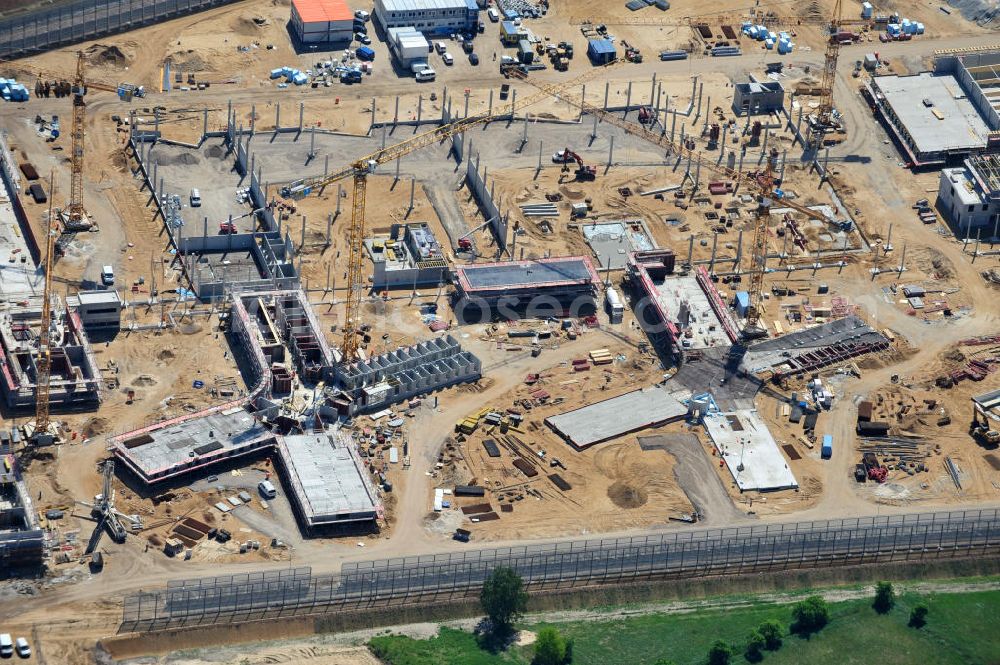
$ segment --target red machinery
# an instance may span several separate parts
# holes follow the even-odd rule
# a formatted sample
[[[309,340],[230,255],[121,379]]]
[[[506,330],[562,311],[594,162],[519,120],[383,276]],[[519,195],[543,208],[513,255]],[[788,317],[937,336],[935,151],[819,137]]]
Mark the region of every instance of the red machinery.
[[[597,172],[595,167],[586,165],[580,155],[567,148],[564,151],[565,161],[572,160],[576,162],[578,167],[575,173],[576,180],[581,181],[592,181],[596,179]],[[564,163],[563,171],[568,171],[569,167]]]

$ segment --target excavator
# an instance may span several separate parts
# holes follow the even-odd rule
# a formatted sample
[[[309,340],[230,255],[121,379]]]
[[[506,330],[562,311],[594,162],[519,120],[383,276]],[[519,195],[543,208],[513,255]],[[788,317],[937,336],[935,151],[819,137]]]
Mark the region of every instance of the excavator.
[[[578,166],[574,174],[577,181],[595,181],[597,172],[595,167],[586,165],[579,154],[566,147],[562,153],[563,159],[563,165],[562,170],[564,173],[570,171],[569,162],[574,160]]]

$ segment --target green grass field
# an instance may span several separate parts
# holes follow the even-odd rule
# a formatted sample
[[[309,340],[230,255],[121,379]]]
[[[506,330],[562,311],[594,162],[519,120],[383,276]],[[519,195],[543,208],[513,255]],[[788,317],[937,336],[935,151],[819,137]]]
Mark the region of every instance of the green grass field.
[[[871,607],[871,599],[831,603],[831,623],[809,639],[786,635],[782,649],[765,653],[763,663],[778,665],[784,664],[837,665],[877,663],[881,665],[992,665],[1000,663],[1000,590],[964,593],[933,593],[919,596],[902,595],[891,613],[879,616]],[[787,627],[791,616],[791,605],[759,604],[748,608],[693,612],[684,614],[650,614],[611,620],[595,620],[552,624],[573,640],[573,665],[650,664],[660,657],[668,657],[680,665],[704,664],[709,646],[718,638],[733,644],[739,651],[733,663],[747,663],[741,652],[747,633],[766,619],[776,619]],[[489,665],[531,662],[531,647],[516,647],[496,655],[480,649],[471,633],[445,628],[432,640],[419,640],[398,636],[380,636],[369,641],[374,652],[392,665]],[[907,626],[911,607],[923,600],[930,608],[927,626],[918,630]],[[542,624],[530,624],[519,627],[536,631]]]

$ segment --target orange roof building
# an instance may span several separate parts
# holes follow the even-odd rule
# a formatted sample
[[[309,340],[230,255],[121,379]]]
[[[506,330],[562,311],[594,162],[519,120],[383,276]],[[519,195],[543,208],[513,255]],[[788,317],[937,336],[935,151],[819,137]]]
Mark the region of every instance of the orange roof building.
[[[291,23],[295,37],[302,43],[321,43],[351,41],[353,34],[354,11],[350,8],[345,0],[292,0],[291,11]]]

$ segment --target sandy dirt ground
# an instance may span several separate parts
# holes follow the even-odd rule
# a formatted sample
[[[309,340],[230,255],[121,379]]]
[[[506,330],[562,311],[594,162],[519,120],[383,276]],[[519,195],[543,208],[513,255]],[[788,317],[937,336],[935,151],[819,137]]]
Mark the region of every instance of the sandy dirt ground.
[[[832,183],[869,241],[888,240],[888,222],[893,222],[893,252],[853,258],[846,269],[768,277],[767,285],[795,285],[800,295],[767,300],[767,317],[793,329],[811,321],[789,321],[781,305],[828,305],[813,287],[821,279],[879,328],[890,328],[901,340],[899,357],[858,363],[861,378],[834,377],[835,405],[817,424],[843,444],[832,461],[821,461],[778,416],[775,402],[763,397],[758,406],[779,440],[795,447],[803,457],[790,463],[803,489],[764,497],[734,496],[742,513],[753,509],[760,519],[809,519],[954,505],[997,504],[997,471],[965,431],[969,395],[991,387],[967,382],[934,397],[953,418],[949,427],[904,420],[896,425],[941,441],[926,473],[892,472],[886,485],[856,484],[851,475],[860,455],[854,432],[857,401],[863,398],[922,403],[936,374],[961,364],[953,352],[956,337],[997,332],[996,289],[984,284],[978,273],[998,264],[995,256],[972,259],[941,227],[920,225],[909,206],[936,191],[936,174],[911,174],[870,116],[849,73],[850,62],[875,46],[846,47],[836,91],[849,139],[832,151]],[[187,141],[199,137],[206,108],[210,130],[222,127],[230,97],[242,122],[271,128],[281,103],[280,125],[297,125],[299,102],[305,103],[304,123],[349,134],[368,130],[373,95],[377,120],[392,121],[396,94],[401,94],[399,119],[439,115],[445,84],[461,108],[468,87],[470,112],[483,112],[502,79],[487,64],[493,41],[476,45],[485,63],[477,70],[462,59],[433,88],[402,85],[388,70],[384,43],[376,45],[380,68],[360,86],[278,90],[266,74],[283,64],[308,68],[317,56],[292,54],[285,31],[288,3],[250,0],[84,46],[91,80],[142,82],[151,96],[129,106],[95,90],[89,99],[85,202],[101,231],[80,235],[56,270],[59,286],[96,277],[101,264],[115,262],[130,300],[145,299],[153,277],[161,290],[179,286],[179,274],[159,225],[121,155],[122,134],[108,118],[134,110],[148,122],[156,105],[167,107],[160,126],[166,137]],[[99,413],[59,415],[78,436],[48,459],[40,456],[28,469],[40,508],[66,506],[99,492],[98,462],[106,456],[102,436],[222,400],[210,391],[216,384],[245,389],[213,317],[198,316],[169,331],[123,334],[94,348],[107,380],[115,380]],[[565,374],[565,363],[597,347],[621,348],[597,331],[544,351],[541,360],[497,348],[481,328],[452,330],[490,369],[478,388],[445,391],[436,406],[421,407],[407,426],[412,468],[388,470],[395,486],[387,529],[381,538],[307,542],[294,552],[293,563],[310,562],[317,571],[335,571],[344,560],[443,551],[458,521],[428,520],[435,470],[457,420],[487,404],[505,405],[523,391],[523,377],[543,366]],[[528,494],[497,521],[473,525],[477,538],[502,543],[531,537],[660,528],[670,515],[691,509],[674,477],[674,459],[661,451],[640,452],[631,436],[575,454],[542,425],[526,433],[530,446],[558,452],[573,488],[562,498],[551,485],[542,501]],[[30,635],[49,663],[91,663],[94,641],[116,630],[123,592],[162,585],[166,579],[245,571],[244,560],[263,565],[262,556],[235,558],[207,556],[183,563],[143,549],[148,540],[134,539],[110,551],[108,572],[96,578],[76,563],[59,565],[49,581],[4,587],[0,610],[20,617],[12,629]],[[697,57],[668,68],[653,57],[657,49],[704,45],[686,25],[615,23],[637,18],[625,9],[588,0],[559,5],[535,29],[543,38],[573,40],[581,52],[567,74],[543,73],[538,78],[558,83],[588,70],[575,17],[589,15],[647,53],[644,64],[619,66],[587,86],[587,101],[602,104],[605,79],[612,100],[623,104],[628,80],[635,80],[633,94],[647,95],[654,71],[675,104],[685,106],[690,96],[689,76],[698,74],[724,118],[730,118],[728,84],[775,57],[747,43],[744,57],[719,62]],[[494,171],[503,198],[523,204],[557,191],[568,201],[592,198],[597,218],[641,217],[656,243],[683,254],[693,233],[695,259],[708,258],[714,234],[706,215],[729,197],[709,197],[706,206],[638,196],[643,189],[678,183],[683,170],[648,162],[618,146],[613,168],[592,184],[559,181],[561,174],[550,162],[535,182],[522,166]],[[309,221],[302,269],[330,340],[336,342],[337,307],[326,288],[328,267],[340,279],[346,226],[335,223],[331,245],[326,247],[326,216],[335,206],[328,194],[307,200],[289,220],[293,241],[304,213]],[[35,114],[69,116],[69,102],[53,98],[0,108],[9,139],[43,174],[56,170],[55,200],[62,202],[68,190],[69,132],[46,144],[31,123]],[[879,46],[896,71],[916,71],[933,48],[993,42],[982,30],[929,6],[899,8],[928,26],[928,40]],[[368,303],[366,312],[379,315],[378,344],[404,344],[430,335],[407,294],[386,303]],[[523,217],[517,243],[529,255],[590,252],[564,208],[550,233]],[[407,217],[409,183],[382,176],[370,179],[373,230]],[[953,315],[912,313],[889,288],[893,282],[936,286],[952,307]],[[218,496],[210,488],[154,505],[122,488],[123,499],[156,520],[209,506]],[[788,62],[787,86],[807,79],[822,62],[818,31],[795,24],[799,51]],[[771,136],[781,149],[790,148],[786,176],[802,202],[828,202],[828,195],[794,159],[787,134]],[[611,392],[652,383],[659,367],[628,368],[638,354],[627,346],[625,363],[614,367]],[[178,70],[212,84],[207,90],[159,93],[164,57]],[[273,657],[319,663],[368,663],[366,651],[274,652]],[[454,483],[491,473],[466,446],[482,446],[476,436],[454,449],[466,459],[451,465]],[[606,395],[592,369],[590,383],[550,386],[567,399],[553,410]],[[71,50],[31,58],[25,66],[63,77],[76,66]],[[411,220],[427,221],[451,235],[434,211],[427,188],[418,183]],[[647,7],[640,15],[679,23],[705,10],[688,0],[679,0],[666,15]],[[57,529],[72,553],[93,524],[73,517]],[[531,110],[540,117],[576,118],[570,104],[546,101]],[[736,233],[750,221],[743,213],[719,240],[719,253],[733,254]],[[942,457],[954,458],[964,474],[961,493],[942,474]],[[907,273],[872,278],[869,268],[897,264],[905,243]],[[149,325],[162,318],[162,311],[139,307],[133,320]],[[825,0],[794,10],[825,17],[833,3]],[[464,193],[456,198],[463,222],[477,218]],[[29,206],[31,221],[40,232],[42,208]],[[487,235],[478,233],[477,244],[489,256]],[[744,4],[725,2],[717,9],[731,12]],[[820,243],[820,229],[806,229],[810,240]],[[603,171],[604,156],[595,153],[590,159]],[[626,198],[617,190],[624,185],[636,191]],[[769,240],[772,251],[783,241],[775,234]],[[135,403],[127,404],[126,389],[135,390]],[[540,421],[547,409],[537,409],[530,418]],[[144,283],[134,294],[129,287],[141,277]],[[595,509],[583,516],[576,502]],[[551,145],[542,159],[564,146]],[[340,220],[350,213],[347,199]]]

